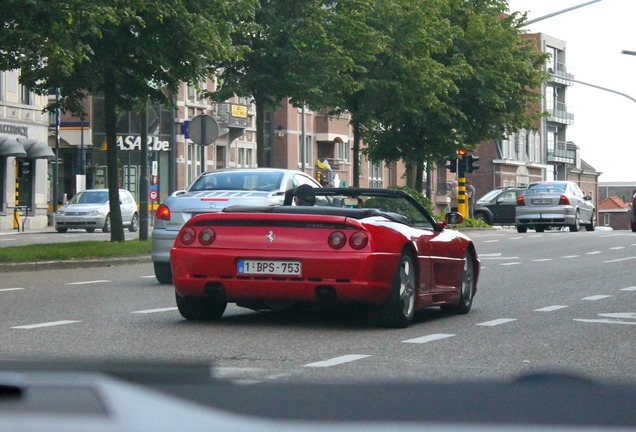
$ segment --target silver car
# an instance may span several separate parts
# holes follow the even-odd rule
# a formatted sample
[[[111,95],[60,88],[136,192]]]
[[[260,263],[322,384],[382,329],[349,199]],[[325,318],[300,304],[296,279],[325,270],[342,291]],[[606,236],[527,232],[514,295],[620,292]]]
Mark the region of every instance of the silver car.
[[[88,232],[93,232],[97,229],[101,229],[104,232],[110,232],[111,228],[110,216],[109,195],[108,189],[90,189],[85,191],[79,192],[66,204],[59,208],[54,214],[55,222],[55,228],[58,232],[63,233],[70,229],[84,229]],[[130,192],[120,188],[119,193],[120,208],[124,227],[128,227],[129,231],[136,232],[139,226],[139,214],[137,205],[134,198]]]
[[[284,200],[286,191],[307,183],[313,187],[321,187],[318,182],[302,171],[267,168],[246,168],[244,169],[221,169],[206,172],[197,177],[187,190],[176,191],[163,201],[156,211],[152,234],[152,257],[155,275],[158,281],[163,284],[172,283],[172,271],[170,265],[170,251],[180,229],[191,217],[201,213],[220,212],[223,208],[233,205],[259,206],[264,205],[280,205]]]
[[[596,223],[596,212],[590,196],[585,196],[577,184],[571,181],[545,181],[530,184],[523,195],[518,198],[515,213],[515,221],[518,233],[525,233],[530,228],[542,233],[546,228],[559,227],[569,227],[569,231],[574,232],[579,231],[581,225],[584,225],[587,231],[594,231]]]

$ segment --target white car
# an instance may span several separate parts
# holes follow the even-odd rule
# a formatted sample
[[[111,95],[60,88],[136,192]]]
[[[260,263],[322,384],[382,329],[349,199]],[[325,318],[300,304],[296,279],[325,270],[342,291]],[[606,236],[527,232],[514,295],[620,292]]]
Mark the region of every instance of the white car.
[[[94,232],[96,229],[100,229],[104,232],[110,232],[111,228],[109,198],[109,193],[108,189],[90,189],[85,191],[79,192],[66,204],[59,208],[55,213],[55,228],[59,233],[63,233],[70,229],[84,229],[90,233]],[[139,214],[137,205],[134,198],[130,192],[121,188],[119,191],[119,197],[123,226],[128,228],[130,232],[137,232],[139,225]]]
[[[170,264],[170,251],[181,228],[191,217],[203,213],[220,212],[223,208],[233,205],[262,206],[282,204],[287,190],[306,184],[316,188],[321,187],[317,181],[302,171],[268,168],[221,169],[205,172],[197,177],[187,190],[176,191],[160,204],[156,211],[152,234],[152,257],[155,275],[158,281],[163,284],[172,284],[172,272]]]

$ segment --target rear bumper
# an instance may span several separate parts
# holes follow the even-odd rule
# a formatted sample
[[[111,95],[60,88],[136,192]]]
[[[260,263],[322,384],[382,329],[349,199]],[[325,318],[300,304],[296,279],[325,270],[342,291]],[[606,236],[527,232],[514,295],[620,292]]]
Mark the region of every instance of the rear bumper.
[[[178,230],[153,229],[152,234],[152,250],[151,257],[153,262],[170,262],[170,251],[179,232]]]
[[[518,225],[573,225],[575,222],[575,214],[572,209],[564,208],[548,208],[538,211],[535,209],[525,209],[521,210],[517,208],[515,223]]]
[[[291,252],[286,258],[280,250],[273,253],[266,251],[243,251],[237,258],[235,251],[216,250],[207,252],[200,249],[173,249],[171,255],[171,264],[175,289],[181,296],[206,296],[211,288],[217,289],[222,288],[228,301],[233,302],[244,300],[315,301],[319,290],[332,290],[339,301],[356,301],[380,304],[385,302],[391,290],[392,280],[400,258],[399,254],[337,253],[326,257],[324,253],[305,253],[302,258]],[[302,264],[302,276],[251,276],[237,275],[238,258],[282,259],[300,260]]]

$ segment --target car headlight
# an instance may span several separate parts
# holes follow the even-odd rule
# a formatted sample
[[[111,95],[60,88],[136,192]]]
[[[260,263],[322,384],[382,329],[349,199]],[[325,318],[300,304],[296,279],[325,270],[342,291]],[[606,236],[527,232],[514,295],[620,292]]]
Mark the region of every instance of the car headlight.
[[[93,210],[88,212],[88,216],[97,216],[99,215],[99,211],[95,210]]]
[[[65,211],[61,210],[57,210],[56,213],[56,215],[60,216],[64,216],[65,215]]]

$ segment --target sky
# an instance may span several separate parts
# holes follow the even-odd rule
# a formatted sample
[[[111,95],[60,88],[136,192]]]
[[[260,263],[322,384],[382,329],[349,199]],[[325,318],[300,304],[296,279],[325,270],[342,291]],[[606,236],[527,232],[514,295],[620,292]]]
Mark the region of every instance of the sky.
[[[566,66],[576,80],[617,91],[636,99],[636,56],[620,54],[622,50],[636,51],[636,0],[602,0],[526,26],[529,33],[543,33],[566,42]],[[569,112],[574,113],[574,124],[567,127],[567,139],[580,147],[581,158],[601,173],[600,182],[627,182],[636,185],[636,102],[620,95],[576,83],[566,91],[566,103]],[[529,20],[586,3],[590,0],[508,0],[510,11],[528,12]]]

